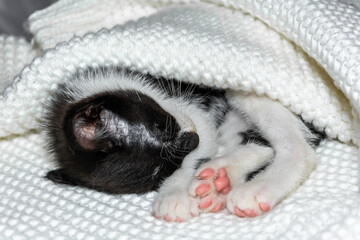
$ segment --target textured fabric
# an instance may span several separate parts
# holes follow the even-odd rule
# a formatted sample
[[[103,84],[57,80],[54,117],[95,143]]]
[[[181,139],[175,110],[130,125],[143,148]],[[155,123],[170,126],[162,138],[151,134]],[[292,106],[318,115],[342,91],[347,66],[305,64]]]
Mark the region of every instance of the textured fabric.
[[[112,65],[124,65],[145,72],[213,86],[241,89],[267,95],[281,102],[290,109],[319,128],[324,129],[328,136],[347,142],[357,142],[357,138],[355,126],[359,125],[353,115],[348,99],[336,88],[331,79],[321,67],[298,47],[257,19],[240,11],[236,11],[211,4],[186,4],[175,8],[169,8],[135,22],[131,21],[122,26],[115,27],[109,31],[104,29],[94,34],[88,34],[83,38],[73,38],[68,44],[60,44],[54,49],[49,50],[29,67],[24,69],[14,85],[5,92],[4,98],[0,100],[0,112],[5,112],[10,118],[0,120],[0,136],[6,136],[12,133],[21,134],[30,129],[38,129],[38,121],[41,117],[41,106],[46,100],[46,95],[59,81],[68,81],[75,72],[89,66]],[[69,25],[69,18],[76,22],[72,17],[73,8],[66,5],[63,10],[70,13],[66,17],[52,13],[53,19],[48,19],[47,10],[42,11],[47,23],[56,22],[64,27]],[[63,39],[63,31],[49,28],[45,25],[41,29],[49,34],[54,33],[55,38]],[[77,29],[86,26],[81,18],[81,24],[71,24],[70,28]],[[30,24],[30,28],[41,20],[34,20]],[[23,97],[18,101],[12,101],[18,96]],[[22,108],[15,110],[18,106],[21,101]],[[358,110],[358,106],[354,106],[355,114]],[[76,6],[82,1],[72,3]],[[86,14],[91,16],[88,9]]]
[[[319,158],[317,169],[300,189],[267,214],[253,219],[242,219],[229,214],[225,211],[217,214],[204,214],[185,223],[168,223],[154,218],[151,213],[151,206],[155,196],[153,192],[142,196],[132,195],[114,196],[82,188],[56,185],[42,178],[53,167],[48,160],[45,151],[40,147],[43,145],[41,136],[37,134],[31,134],[0,142],[0,197],[0,239],[147,239],[258,239],[358,239],[360,226],[360,218],[357,179],[358,160],[356,154],[358,149],[341,143],[328,141],[324,142],[317,151]]]
[[[31,63],[32,59],[40,52],[35,49],[24,39],[11,36],[0,35],[0,90],[1,93],[7,86],[11,84],[14,78],[26,64]]]
[[[117,24],[122,24],[130,20],[135,20],[141,17],[148,16],[165,7],[175,3],[184,3],[193,2],[196,0],[156,0],[152,1],[136,0],[107,0],[103,1],[95,0],[64,0],[56,3],[49,7],[32,15],[29,20],[29,30],[34,34],[34,38],[43,49],[53,47],[59,42],[66,41],[73,37],[74,35],[81,36],[86,33],[92,31],[92,32],[100,30],[102,28],[109,28]]]
[[[188,0],[136,0],[61,0],[52,6],[36,13],[29,19],[29,29],[34,34],[33,44],[26,43],[23,39],[0,37],[0,86],[4,88],[14,81],[0,97],[0,239],[37,238],[90,239],[108,238],[121,239],[263,239],[357,239],[360,227],[360,199],[358,193],[358,169],[357,148],[350,143],[360,144],[358,135],[360,103],[359,98],[360,84],[358,79],[360,42],[359,21],[360,9],[351,2],[331,0],[281,0],[214,0],[204,3]],[[241,219],[226,213],[203,215],[186,223],[167,223],[154,219],[151,215],[151,203],[156,193],[150,193],[143,196],[132,195],[112,196],[85,189],[56,185],[42,178],[47,171],[54,168],[44,150],[42,137],[38,132],[44,104],[49,96],[59,83],[70,81],[76,71],[104,65],[117,65],[126,66],[144,72],[196,83],[253,91],[279,101],[290,109],[326,132],[328,136],[347,143],[341,143],[333,140],[324,142],[318,150],[319,163],[316,170],[300,189],[266,215],[252,219]],[[96,33],[90,33],[82,37],[73,37],[122,23],[110,30],[103,29]],[[32,60],[40,51],[44,51],[43,55]]]

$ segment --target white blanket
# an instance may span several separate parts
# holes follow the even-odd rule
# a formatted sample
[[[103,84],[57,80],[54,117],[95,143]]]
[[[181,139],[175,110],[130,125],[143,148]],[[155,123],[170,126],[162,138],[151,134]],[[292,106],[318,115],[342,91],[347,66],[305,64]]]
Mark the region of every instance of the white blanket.
[[[204,4],[197,1],[154,0],[142,1],[90,0],[63,0],[50,7],[33,15],[29,21],[29,30],[34,34],[33,45],[12,37],[0,37],[0,87],[5,89],[0,97],[0,236],[4,238],[38,238],[61,237],[65,239],[102,238],[147,239],[152,238],[243,239],[297,239],[328,238],[351,239],[360,236],[360,199],[357,179],[359,175],[357,149],[359,144],[360,80],[360,41],[360,8],[352,2],[329,0],[284,1],[270,0],[214,0]],[[319,162],[316,170],[301,188],[268,214],[252,219],[240,219],[225,212],[217,214],[205,214],[186,223],[165,223],[151,217],[151,203],[156,193],[139,196],[132,195],[112,196],[90,190],[56,185],[42,178],[48,170],[54,168],[43,149],[43,139],[38,130],[44,104],[57,84],[71,80],[71,76],[79,70],[103,65],[118,65],[130,67],[144,72],[212,86],[236,88],[254,92],[278,100],[291,110],[325,131],[332,140],[324,141],[318,150]],[[104,29],[78,38],[86,32],[96,31],[103,27],[111,27],[117,24],[123,24],[108,30]],[[24,68],[20,70],[44,49],[49,49]],[[69,42],[54,45],[72,38]]]

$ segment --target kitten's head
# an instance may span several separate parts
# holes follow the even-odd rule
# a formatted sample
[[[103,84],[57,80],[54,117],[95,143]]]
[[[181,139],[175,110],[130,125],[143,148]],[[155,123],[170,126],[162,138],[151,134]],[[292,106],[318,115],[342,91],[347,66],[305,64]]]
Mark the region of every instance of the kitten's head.
[[[59,169],[49,172],[47,177],[55,182],[83,186],[110,193],[143,193],[157,188],[162,181],[180,167],[185,156],[195,149],[199,143],[199,136],[194,131],[184,131],[175,117],[165,110],[151,97],[135,90],[122,90],[96,94],[79,101],[72,101],[63,88],[53,99],[49,108],[46,124],[46,128],[49,138],[50,149],[53,153]]]

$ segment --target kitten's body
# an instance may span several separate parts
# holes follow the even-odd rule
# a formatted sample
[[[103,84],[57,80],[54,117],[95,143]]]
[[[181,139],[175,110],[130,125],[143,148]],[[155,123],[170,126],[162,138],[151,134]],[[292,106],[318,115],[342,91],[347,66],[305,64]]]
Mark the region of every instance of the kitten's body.
[[[140,193],[159,188],[159,193],[154,205],[155,216],[171,221],[179,221],[186,220],[201,212],[218,211],[227,205],[229,211],[240,216],[254,216],[269,210],[294,189],[309,175],[315,164],[315,154],[309,143],[316,138],[298,118],[277,102],[238,91],[225,91],[146,76],[124,70],[110,68],[79,74],[73,81],[60,88],[49,104],[45,127],[49,137],[50,148],[60,169],[49,173],[48,177],[54,181],[84,186],[112,193]]]

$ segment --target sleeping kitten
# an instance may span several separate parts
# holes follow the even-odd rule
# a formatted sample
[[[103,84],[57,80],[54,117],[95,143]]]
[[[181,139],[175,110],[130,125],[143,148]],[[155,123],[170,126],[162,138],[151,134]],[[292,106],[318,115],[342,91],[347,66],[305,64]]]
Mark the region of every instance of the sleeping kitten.
[[[48,173],[46,177],[55,182],[82,186],[110,193],[143,193],[153,190],[159,191],[153,207],[154,216],[170,221],[184,221],[203,212],[216,212],[226,207],[230,212],[242,217],[253,217],[268,211],[295,189],[308,177],[315,165],[315,155],[312,147],[318,144],[323,135],[309,128],[296,116],[280,104],[265,98],[239,91],[227,91],[144,75],[124,69],[110,68],[90,69],[75,76],[72,81],[61,86],[53,95],[47,106],[44,127],[48,137],[49,148],[59,168]]]

